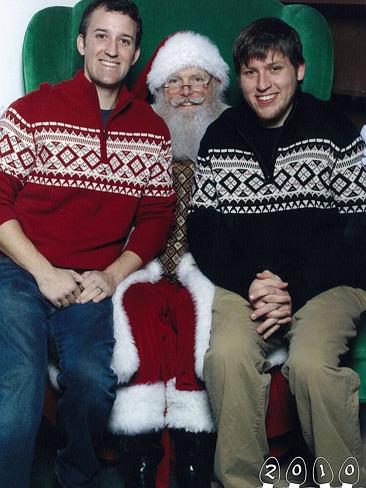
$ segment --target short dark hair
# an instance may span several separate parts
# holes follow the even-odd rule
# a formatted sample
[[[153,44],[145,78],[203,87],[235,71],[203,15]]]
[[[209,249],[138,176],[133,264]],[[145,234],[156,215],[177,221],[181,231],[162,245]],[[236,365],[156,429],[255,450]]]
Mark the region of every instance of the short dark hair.
[[[275,17],[258,19],[241,30],[235,41],[233,49],[233,58],[235,71],[238,76],[242,66],[247,65],[250,60],[255,59],[264,60],[270,50],[277,51],[289,59],[295,70],[304,63],[302,44],[298,32],[283,21]]]
[[[79,33],[85,38],[87,31],[91,14],[97,9],[101,7],[105,9],[108,12],[118,12],[122,14],[128,15],[131,19],[135,21],[137,25],[136,40],[136,49],[140,46],[142,35],[142,23],[141,19],[139,15],[138,9],[135,3],[129,0],[95,0],[87,6],[82,15],[79,27]]]

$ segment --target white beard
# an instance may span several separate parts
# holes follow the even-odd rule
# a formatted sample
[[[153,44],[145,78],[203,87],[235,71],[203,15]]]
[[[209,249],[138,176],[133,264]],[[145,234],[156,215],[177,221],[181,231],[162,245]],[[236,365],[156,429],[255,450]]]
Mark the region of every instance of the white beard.
[[[201,140],[207,128],[222,112],[228,106],[224,104],[219,96],[214,94],[209,97],[200,105],[196,105],[193,109],[181,110],[167,102],[161,89],[156,95],[153,107],[156,113],[162,117],[167,125],[170,131],[172,142],[172,151],[174,160],[181,160],[188,159],[196,161]]]

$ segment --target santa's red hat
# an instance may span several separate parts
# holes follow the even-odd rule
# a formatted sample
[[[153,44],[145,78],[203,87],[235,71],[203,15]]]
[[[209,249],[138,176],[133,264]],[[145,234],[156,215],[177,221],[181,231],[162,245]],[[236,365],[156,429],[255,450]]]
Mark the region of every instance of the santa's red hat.
[[[155,94],[159,88],[163,86],[168,77],[180,70],[188,67],[195,66],[205,70],[220,82],[219,89],[220,92],[224,91],[230,82],[228,76],[229,68],[227,64],[223,59],[218,49],[206,36],[190,31],[182,31],[174,34],[165,40],[162,46],[155,51],[151,65],[151,68],[147,76],[147,85],[151,93]]]

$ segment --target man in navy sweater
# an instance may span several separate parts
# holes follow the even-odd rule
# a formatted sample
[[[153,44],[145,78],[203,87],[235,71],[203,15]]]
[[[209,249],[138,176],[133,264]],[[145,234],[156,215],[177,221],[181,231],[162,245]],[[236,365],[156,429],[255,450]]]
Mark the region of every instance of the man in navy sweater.
[[[361,251],[365,241],[366,172],[361,160],[364,145],[355,128],[329,104],[301,91],[300,84],[306,72],[299,33],[279,19],[269,18],[256,21],[241,31],[234,45],[234,63],[244,100],[240,106],[226,110],[208,129],[201,143],[188,225],[189,247],[200,269],[216,286],[210,347],[205,356],[204,375],[218,433],[215,463],[216,475],[225,488],[251,488],[257,485],[260,469],[269,452],[264,427],[270,379],[265,358],[277,343],[289,342],[289,355],[283,369],[295,397],[304,438],[311,453],[328,459],[337,482],[340,469],[347,457],[360,458],[361,446],[358,416],[358,374],[341,365],[341,358],[348,350],[348,343],[356,334],[356,322],[366,307],[365,261]],[[322,470],[320,466],[317,482],[322,483]]]

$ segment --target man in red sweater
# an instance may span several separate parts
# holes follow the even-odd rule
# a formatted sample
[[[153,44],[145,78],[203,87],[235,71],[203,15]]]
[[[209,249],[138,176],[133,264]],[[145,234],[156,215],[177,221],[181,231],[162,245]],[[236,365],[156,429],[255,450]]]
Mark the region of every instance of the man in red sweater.
[[[84,56],[84,69],[72,79],[53,86],[46,84],[11,105],[0,122],[0,459],[0,487],[25,488],[29,486],[34,444],[41,417],[47,368],[47,344],[50,339],[55,342],[61,371],[57,379],[62,393],[58,409],[58,423],[64,435],[64,447],[57,452],[56,478],[62,487],[95,487],[99,465],[94,448],[100,441],[115,398],[116,375],[110,367],[113,344],[113,319],[111,298],[118,284],[132,272],[151,259],[163,248],[173,221],[174,194],[171,181],[169,132],[164,123],[145,102],[135,100],[124,85],[125,76],[138,58],[141,35],[141,22],[136,6],[128,0],[97,0],[88,6],[82,17],[77,42],[78,51]]]

